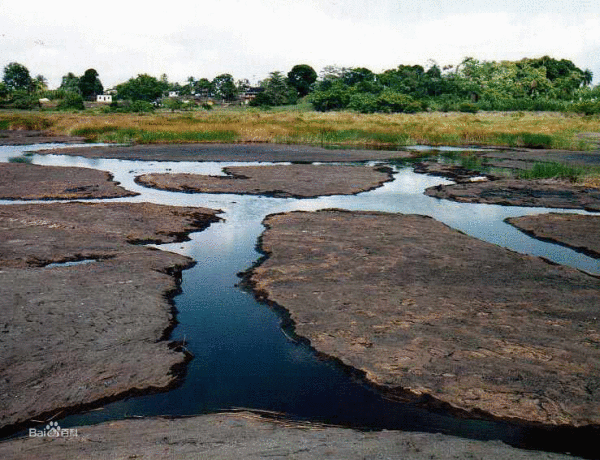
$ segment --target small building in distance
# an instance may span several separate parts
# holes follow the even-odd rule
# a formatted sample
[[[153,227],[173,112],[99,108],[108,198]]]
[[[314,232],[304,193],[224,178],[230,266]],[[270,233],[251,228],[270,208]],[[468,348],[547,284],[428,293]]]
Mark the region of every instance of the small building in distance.
[[[257,87],[248,87],[244,92],[240,93],[239,98],[240,102],[243,104],[249,104],[249,102],[256,98],[257,95],[265,89],[259,86],[255,86]]]
[[[112,95],[108,94],[104,94],[100,95],[97,95],[96,100],[96,102],[103,103],[112,103]]]

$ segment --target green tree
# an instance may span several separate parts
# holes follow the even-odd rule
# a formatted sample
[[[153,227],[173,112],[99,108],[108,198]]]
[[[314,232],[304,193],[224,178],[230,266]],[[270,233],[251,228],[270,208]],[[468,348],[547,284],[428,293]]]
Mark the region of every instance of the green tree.
[[[206,78],[201,78],[194,83],[194,88],[195,92],[203,96],[208,97],[212,95],[214,90],[214,87],[212,82]]]
[[[169,109],[173,112],[177,110],[180,110],[184,108],[185,104],[178,98],[172,97],[168,97],[170,98],[165,98],[162,100],[162,104],[165,108]]]
[[[586,87],[591,85],[593,78],[593,72],[588,69],[586,69],[583,73],[582,79],[583,77],[583,83]]]
[[[141,100],[142,101],[153,102],[162,96],[164,89],[164,83],[147,74],[139,74],[136,78],[132,78],[125,83],[120,84],[116,86],[117,94],[120,99],[127,99],[133,101]]]
[[[182,95],[190,95],[194,93],[195,79],[193,76],[189,76],[186,81],[187,81],[187,84],[182,87],[180,91],[181,96]]]
[[[14,62],[12,62],[4,67],[4,72],[3,81],[10,91],[19,90],[23,90],[30,91],[32,80],[28,69],[24,65]]]
[[[48,89],[47,79],[43,76],[44,75],[38,74],[32,81],[32,89],[35,91],[43,91]]]
[[[308,96],[316,111],[326,111],[342,109],[347,107],[350,102],[351,98],[354,93],[353,89],[344,84],[340,79],[335,80],[331,79],[320,82],[317,89]]]
[[[0,98],[4,98],[8,96],[9,90],[7,86],[4,82],[0,82]]]
[[[423,67],[419,65],[410,66],[408,65],[400,65],[395,69],[387,70],[378,75],[378,81],[386,87],[394,90],[394,91],[412,95],[416,97],[424,97],[427,93],[427,83],[428,77]]]
[[[215,96],[225,101],[232,101],[236,99],[237,93],[237,89],[233,78],[231,74],[221,74],[213,79],[212,83],[214,90]]]
[[[67,75],[63,76],[61,82],[60,89],[70,92],[76,93],[80,94],[80,79],[74,73],[70,72]]]
[[[297,101],[297,93],[295,88],[288,84],[287,79],[278,71],[270,72],[270,76],[261,83],[262,90],[251,103],[251,105],[258,106],[277,106],[291,104],[295,104]]]
[[[300,97],[306,96],[310,92],[312,84],[316,82],[317,78],[317,74],[313,68],[306,64],[300,64],[294,66],[287,75],[289,84],[296,89],[297,92]]]
[[[94,99],[98,94],[102,94],[103,90],[103,86],[99,78],[98,79],[99,73],[94,69],[92,68],[85,71],[84,75],[79,79],[79,89],[81,94],[84,99]]]

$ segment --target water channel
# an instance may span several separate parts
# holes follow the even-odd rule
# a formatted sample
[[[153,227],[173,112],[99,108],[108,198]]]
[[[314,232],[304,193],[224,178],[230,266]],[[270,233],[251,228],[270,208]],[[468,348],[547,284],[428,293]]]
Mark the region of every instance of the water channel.
[[[257,239],[264,229],[261,223],[266,215],[286,211],[334,208],[428,215],[467,234],[521,253],[536,255],[595,274],[600,274],[600,261],[561,246],[533,239],[502,221],[507,217],[550,212],[576,212],[565,210],[456,203],[423,195],[424,188],[452,182],[441,178],[417,174],[409,168],[397,168],[393,180],[374,190],[350,196],[332,196],[309,199],[288,199],[222,194],[190,194],[155,190],[136,185],[133,177],[150,172],[183,172],[218,175],[226,166],[264,163],[156,162],[87,159],[82,157],[29,154],[33,164],[84,167],[109,171],[122,186],[141,195],[134,197],[99,201],[150,202],[178,206],[196,206],[220,209],[223,220],[200,232],[191,234],[188,242],[161,245],[156,247],[188,256],[198,263],[182,273],[182,293],[174,299],[179,323],[170,338],[184,341],[194,356],[182,385],[172,391],[127,399],[106,405],[102,409],[67,417],[59,421],[61,428],[135,416],[167,415],[172,416],[202,414],[238,408],[280,412],[291,418],[369,429],[394,429],[445,433],[475,439],[499,439],[511,445],[543,450],[576,451],[575,446],[586,439],[586,430],[552,430],[520,426],[503,422],[466,419],[407,403],[398,403],[387,400],[360,378],[333,362],[320,359],[311,348],[297,340],[292,330],[282,329],[280,314],[255,300],[254,296],[240,287],[238,273],[251,267],[261,256],[256,250]],[[54,145],[0,147],[0,161]],[[19,203],[0,200],[0,204]]]

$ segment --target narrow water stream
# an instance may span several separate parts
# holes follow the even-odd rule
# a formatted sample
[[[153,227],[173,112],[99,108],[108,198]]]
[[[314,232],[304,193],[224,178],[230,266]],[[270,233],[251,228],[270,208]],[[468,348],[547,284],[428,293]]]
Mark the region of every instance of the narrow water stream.
[[[429,186],[452,182],[436,177],[415,174],[411,169],[398,169],[394,180],[375,190],[351,196],[336,196],[311,199],[289,199],[234,195],[188,194],[147,189],[134,183],[134,177],[147,172],[190,172],[204,174],[220,174],[223,167],[240,163],[147,162],[114,160],[91,160],[79,157],[52,155],[32,155],[31,159],[35,164],[86,167],[110,171],[125,188],[142,194],[136,197],[109,201],[150,202],[179,206],[201,206],[222,210],[223,221],[211,225],[207,230],[190,235],[191,240],[157,247],[192,257],[198,264],[183,273],[181,294],[174,299],[179,323],[172,335],[173,340],[183,340],[195,358],[189,363],[187,376],[181,386],[169,392],[132,398],[107,405],[101,410],[70,416],[59,421],[61,428],[133,416],[172,415],[190,415],[215,412],[233,408],[245,408],[282,412],[289,417],[370,429],[382,428],[446,433],[476,439],[499,439],[512,445],[545,450],[576,451],[572,447],[585,438],[586,431],[533,429],[506,423],[458,418],[442,411],[433,411],[411,404],[391,402],[385,399],[361,379],[334,362],[319,359],[311,348],[297,340],[292,331],[282,329],[280,314],[255,300],[252,294],[240,288],[238,273],[247,269],[261,257],[255,248],[258,238],[264,229],[261,223],[266,215],[283,211],[337,208],[428,215],[468,234],[518,252],[536,255],[600,275],[600,260],[593,259],[561,246],[535,240],[502,221],[507,217],[550,212],[574,212],[562,210],[454,203],[425,196],[422,191]],[[10,151],[0,146],[0,162],[24,152],[24,146]],[[41,146],[31,146],[26,150],[37,150]],[[16,202],[0,201],[3,205]]]

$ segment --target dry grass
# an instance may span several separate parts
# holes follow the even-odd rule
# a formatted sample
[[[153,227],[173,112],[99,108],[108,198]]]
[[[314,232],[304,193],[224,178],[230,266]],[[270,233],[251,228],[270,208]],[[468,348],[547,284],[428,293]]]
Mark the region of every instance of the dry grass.
[[[580,180],[579,184],[584,186],[587,187],[596,188],[600,189],[600,174],[595,175],[591,174]]]
[[[441,145],[463,145],[468,144],[542,147],[581,150],[589,146],[589,141],[577,134],[589,132],[600,132],[600,118],[550,113],[485,113],[473,114],[451,113],[387,114],[359,114],[348,112],[331,112],[327,113],[290,111],[263,112],[253,109],[218,109],[208,112],[138,114],[67,113],[13,114],[9,112],[0,113],[0,125],[29,128],[39,126],[56,134],[68,134],[83,135],[93,141],[153,143],[158,142],[269,142],[391,148],[414,144]]]
[[[383,114],[360,114],[349,112],[334,112],[324,113],[294,110],[261,111],[247,108],[218,108],[212,111],[182,112],[159,112],[152,114],[107,114],[89,111],[81,113],[47,112],[0,112],[0,129],[44,129],[58,135],[77,135],[86,137],[89,141],[151,143],[241,142],[287,143],[332,146],[398,149],[406,145],[476,145],[523,146],[575,150],[597,148],[600,141],[600,118],[558,113],[533,113],[529,112],[503,113],[488,112],[475,114],[453,113]],[[588,171],[578,178],[578,182],[593,187],[600,187],[600,172]]]

